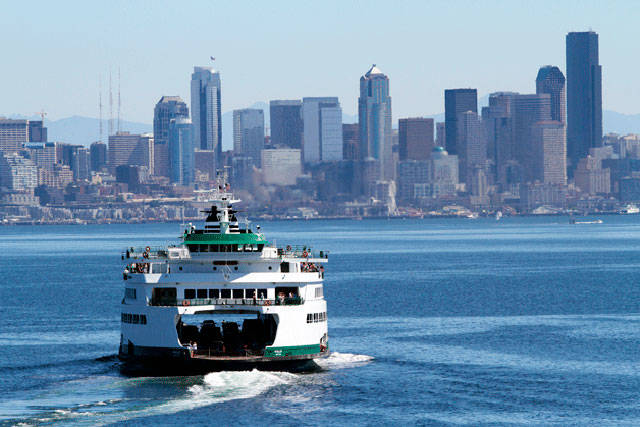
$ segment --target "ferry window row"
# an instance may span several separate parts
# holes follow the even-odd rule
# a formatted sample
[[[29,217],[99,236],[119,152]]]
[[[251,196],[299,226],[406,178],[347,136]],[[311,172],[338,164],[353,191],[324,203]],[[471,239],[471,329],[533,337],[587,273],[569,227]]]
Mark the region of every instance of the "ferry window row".
[[[147,320],[146,315],[142,314],[143,315],[136,314],[122,313],[121,316],[121,322],[123,323],[136,324],[147,324]]]
[[[256,244],[234,245],[203,244],[188,244],[187,246],[190,252],[194,253],[201,252],[261,252],[265,244]]]
[[[326,312],[322,312],[320,313],[308,313],[307,316],[306,323],[314,323],[323,322],[327,321],[327,317]]]
[[[256,293],[256,289],[184,289],[184,299],[227,299],[231,298],[238,299],[252,299]],[[257,299],[267,299],[267,289],[257,289]]]

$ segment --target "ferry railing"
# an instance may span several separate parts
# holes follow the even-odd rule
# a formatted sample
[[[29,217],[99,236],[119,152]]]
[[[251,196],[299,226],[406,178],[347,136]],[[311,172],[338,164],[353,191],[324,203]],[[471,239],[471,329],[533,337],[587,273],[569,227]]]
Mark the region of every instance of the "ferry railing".
[[[144,257],[145,258],[168,258],[168,247],[156,246],[155,247],[149,246],[145,247],[130,247],[125,249],[121,254],[121,258],[123,259]],[[146,249],[149,248],[149,250]]]
[[[329,252],[321,250],[319,251],[315,251],[310,247],[303,245],[289,245],[283,248],[278,247],[278,255],[284,257],[307,258],[328,258]]]
[[[205,298],[183,299],[160,299],[152,300],[151,305],[154,306],[182,306],[186,307],[193,306],[218,305],[231,305],[260,306],[277,306],[288,305],[295,306],[304,304],[304,299],[300,297],[291,297],[293,298],[273,299],[231,298]]]

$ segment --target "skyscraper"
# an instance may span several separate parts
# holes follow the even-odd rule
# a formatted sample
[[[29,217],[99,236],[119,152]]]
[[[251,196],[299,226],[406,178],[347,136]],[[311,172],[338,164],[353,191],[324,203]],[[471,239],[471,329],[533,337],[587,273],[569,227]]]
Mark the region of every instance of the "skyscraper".
[[[564,123],[557,121],[542,121],[535,123],[532,127],[532,141],[533,145],[532,150],[532,181],[538,181],[545,184],[566,184],[566,140]]]
[[[279,147],[302,148],[303,125],[302,114],[302,100],[272,100],[270,103],[270,141],[273,146]]]
[[[193,128],[191,120],[183,117],[178,117],[170,121],[169,128],[169,152],[170,178],[171,182],[183,185],[188,185],[194,182],[194,173],[195,169],[194,158]]]
[[[90,149],[91,171],[100,171],[107,163],[107,145],[103,143],[98,141],[91,144]]]
[[[179,96],[162,96],[156,105],[154,111],[154,120],[153,124],[154,140],[154,174],[160,176],[169,176],[168,144],[169,134],[170,120],[177,118],[189,118],[189,110],[187,106]]]
[[[121,165],[142,166],[146,167],[151,174],[153,171],[153,163],[154,159],[153,152],[153,136],[150,134],[132,134],[128,132],[118,132],[114,135],[110,135],[108,141],[109,145],[108,150],[108,165],[111,171],[115,172],[116,167]],[[58,161],[65,156],[57,156]],[[73,164],[70,158],[69,165]],[[65,160],[63,163],[67,164]]]
[[[193,128],[194,147],[205,150],[213,150],[216,154],[216,160],[217,166],[220,166],[222,154],[221,92],[221,81],[219,73],[209,67],[194,67],[191,83],[191,109]]]
[[[477,113],[470,111],[466,111],[458,116],[456,125],[458,133],[456,140],[460,165],[459,169],[460,181],[467,183],[468,189],[471,185],[471,178],[473,171],[477,167],[486,168],[487,153],[485,132],[480,118]]]
[[[389,87],[389,78],[374,64],[360,79],[360,94],[358,102],[359,114],[361,159],[373,158],[380,161],[380,179],[390,180],[394,178],[394,171],[392,153],[392,108]]]
[[[515,155],[513,123],[513,99],[519,94],[512,92],[498,92],[490,94],[489,99],[489,105],[482,108],[482,117],[486,133],[487,143],[487,153],[488,159],[493,163],[493,172],[498,183],[502,184],[506,184],[506,172],[505,168],[508,162],[515,159]]]
[[[42,120],[38,121],[29,121],[29,142],[47,142],[48,135],[47,128],[43,126],[43,121]]]
[[[261,151],[264,147],[265,132],[264,129],[264,113],[262,109],[248,109],[233,110],[233,128],[234,156],[247,157],[251,159],[251,163],[259,168],[261,161]]]
[[[418,118],[413,118],[399,119],[399,161],[410,160],[428,160],[434,147],[434,119],[420,117]]]
[[[547,65],[540,68],[536,80],[536,94],[550,94],[551,98],[551,120],[566,123],[566,95],[565,78],[560,69],[556,66]]]
[[[522,167],[525,182],[533,182],[535,179],[534,175],[533,154],[534,141],[532,134],[533,125],[538,122],[551,120],[551,95],[547,94],[519,94],[514,97],[513,102],[513,107],[514,155]]]
[[[343,159],[342,118],[342,110],[339,101],[337,97],[305,97],[303,101],[302,109],[304,133],[303,150],[304,163],[315,163],[327,161],[337,161]]]
[[[567,123],[567,146],[570,176],[580,160],[589,154],[589,148],[602,146],[602,71],[598,56],[598,35],[594,32],[571,32],[566,37],[567,89]]]
[[[343,136],[343,160],[356,160],[360,158],[359,137],[359,123],[350,123],[348,124],[343,124],[342,128]]]
[[[29,142],[29,124],[28,120],[15,120],[3,118],[0,118],[0,153],[5,152],[16,152],[20,150],[25,142]]]
[[[445,89],[445,125],[446,151],[453,156],[458,154],[457,140],[458,136],[458,119],[460,114],[469,111],[477,113],[477,89]]]

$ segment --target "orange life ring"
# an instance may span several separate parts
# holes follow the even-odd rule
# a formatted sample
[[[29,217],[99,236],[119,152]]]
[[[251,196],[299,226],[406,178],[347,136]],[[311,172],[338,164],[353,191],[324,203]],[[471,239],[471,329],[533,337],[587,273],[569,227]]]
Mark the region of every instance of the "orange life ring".
[[[271,301],[270,300],[266,300],[264,304],[265,306],[269,306],[271,305]]]
[[[304,258],[307,258],[308,257],[308,253],[309,252],[305,251],[302,253],[302,257]]]
[[[183,300],[182,305],[184,306],[188,306],[190,305],[190,301],[188,300]]]

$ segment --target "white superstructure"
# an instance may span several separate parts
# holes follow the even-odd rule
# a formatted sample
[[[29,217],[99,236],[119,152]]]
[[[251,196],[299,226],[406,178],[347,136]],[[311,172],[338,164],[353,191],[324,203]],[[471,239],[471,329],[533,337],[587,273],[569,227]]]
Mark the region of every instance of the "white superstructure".
[[[324,266],[329,254],[322,251],[316,252],[309,247],[278,247],[266,240],[263,234],[239,223],[232,205],[238,202],[230,193],[215,193],[203,228],[187,224],[180,244],[161,248],[128,248],[123,255],[126,265],[124,270],[125,290],[122,305],[120,357],[125,360],[145,361],[171,358],[187,364],[203,366],[265,366],[275,363],[297,363],[328,355],[327,312],[323,288]]]

